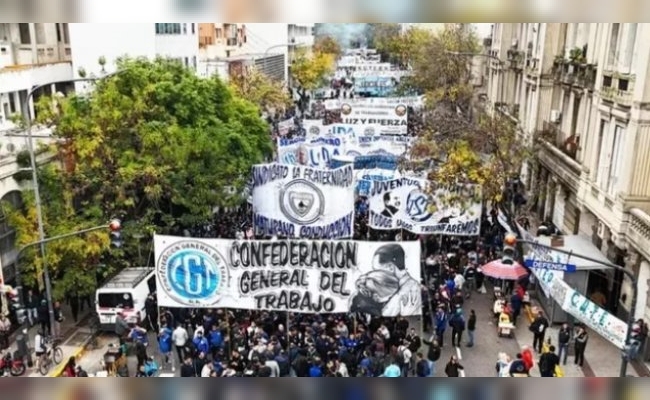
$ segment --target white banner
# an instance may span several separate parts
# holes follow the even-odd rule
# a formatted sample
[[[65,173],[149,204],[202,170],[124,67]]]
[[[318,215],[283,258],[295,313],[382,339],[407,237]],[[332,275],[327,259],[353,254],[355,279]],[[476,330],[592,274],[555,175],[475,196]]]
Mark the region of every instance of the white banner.
[[[395,135],[403,135],[407,134],[407,107],[401,104],[391,109],[381,109],[353,106],[348,103],[341,104],[341,114],[342,122],[346,124],[360,125],[373,124],[381,125],[380,134]]]
[[[481,213],[480,188],[474,185],[466,185],[460,186],[452,191],[448,188],[429,186],[427,180],[416,178],[403,177],[389,181],[374,181],[370,190],[369,199],[369,226],[375,229],[385,230],[404,229],[417,234],[433,234],[467,236],[478,235],[480,230]],[[458,196],[465,200],[477,198],[477,202],[469,206],[460,204],[456,205],[447,199],[452,196]]]
[[[420,242],[378,242],[275,240],[271,241],[214,239],[204,239],[154,235],[158,305],[165,307],[198,308],[226,308],[326,314],[356,312],[388,317],[421,315],[422,307],[420,284]]]
[[[381,126],[376,124],[360,125],[343,124],[337,123],[324,126],[321,120],[309,120],[309,122],[303,122],[303,128],[305,129],[307,136],[344,136],[348,138],[354,138],[360,136],[376,135],[381,131]]]
[[[295,165],[302,165],[314,168],[319,168],[324,169],[328,168],[332,157],[345,154],[346,145],[345,137],[313,137],[309,138],[299,137],[300,138],[287,139],[279,138],[277,144],[278,162],[282,164]]]
[[[291,118],[278,122],[278,132],[280,136],[284,136],[288,134],[291,129],[295,126],[294,122],[294,118]]]
[[[265,164],[253,166],[253,225],[256,229],[256,236],[275,236],[289,238],[334,239],[351,238],[353,234],[354,220],[354,200],[355,178],[352,164],[331,170],[318,169],[302,166],[294,166],[279,164]]]
[[[342,104],[348,104],[354,107],[389,109],[393,109],[398,106],[401,105],[409,106],[415,108],[421,108],[424,104],[425,100],[425,96],[407,96],[405,97],[381,97],[365,98],[343,99],[332,99],[324,100],[323,103],[327,110],[335,110],[340,109]]]

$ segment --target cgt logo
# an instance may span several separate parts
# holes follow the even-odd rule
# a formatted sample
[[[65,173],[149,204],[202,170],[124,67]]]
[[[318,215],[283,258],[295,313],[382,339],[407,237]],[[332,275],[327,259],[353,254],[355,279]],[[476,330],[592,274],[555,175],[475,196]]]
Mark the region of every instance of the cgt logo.
[[[190,305],[200,307],[212,306],[218,303],[220,298],[224,293],[224,288],[228,281],[228,271],[225,259],[218,250],[199,241],[192,240],[175,243],[164,250],[158,260],[158,273],[163,292],[178,303],[186,306]]]

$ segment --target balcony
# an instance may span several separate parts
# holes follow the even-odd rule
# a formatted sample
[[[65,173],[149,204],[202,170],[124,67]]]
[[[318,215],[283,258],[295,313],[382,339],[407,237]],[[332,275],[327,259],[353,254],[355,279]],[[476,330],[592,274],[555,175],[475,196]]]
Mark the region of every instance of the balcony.
[[[525,54],[524,52],[513,50],[508,50],[507,53],[507,59],[509,63],[510,68],[514,69],[519,70],[523,69]]]
[[[229,46],[237,46],[238,44],[238,39],[236,38],[227,38],[226,41],[226,45]]]
[[[606,101],[612,102],[624,107],[632,107],[632,93],[626,90],[622,90],[614,87],[602,87],[600,94],[602,99]]]
[[[552,124],[545,122],[542,137],[539,138],[539,145],[538,158],[541,163],[566,183],[570,189],[577,192],[579,184],[581,171],[581,166],[575,159],[579,143],[579,137],[575,135],[565,139],[563,133]]]
[[[555,81],[562,84],[578,88],[583,88],[589,90],[594,90],[597,71],[596,65],[592,64],[580,63],[573,61],[560,58],[556,58],[553,68],[553,72]]]
[[[628,240],[635,248],[644,253],[645,257],[650,258],[650,216],[639,208],[632,208],[629,212],[629,217],[628,228],[626,234]]]

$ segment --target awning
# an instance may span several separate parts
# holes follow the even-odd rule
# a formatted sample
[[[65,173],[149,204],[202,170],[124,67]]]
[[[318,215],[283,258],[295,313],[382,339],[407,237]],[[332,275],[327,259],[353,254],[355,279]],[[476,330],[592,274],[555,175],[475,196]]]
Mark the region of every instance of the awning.
[[[564,241],[564,246],[556,248],[569,252],[573,252],[577,255],[584,255],[607,264],[611,263],[591,241],[588,237],[581,235],[567,235],[562,237]],[[590,270],[607,269],[609,268],[591,261],[582,259],[577,256],[570,256],[559,253],[549,252],[553,256],[557,255],[565,263],[575,264],[578,270]],[[541,236],[534,238],[540,245],[551,246],[551,237],[545,236]]]

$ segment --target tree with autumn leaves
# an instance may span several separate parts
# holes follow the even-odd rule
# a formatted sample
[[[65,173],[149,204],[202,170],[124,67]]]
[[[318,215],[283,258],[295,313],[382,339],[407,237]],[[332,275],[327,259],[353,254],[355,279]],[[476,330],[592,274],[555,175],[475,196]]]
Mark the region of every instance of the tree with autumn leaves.
[[[138,235],[150,239],[144,246],[143,256],[149,254],[152,232],[178,234],[183,230],[212,220],[214,207],[232,207],[244,201],[241,196],[252,166],[271,156],[273,149],[268,126],[260,116],[259,106],[216,78],[202,79],[176,61],[164,59],[153,60],[120,60],[117,74],[95,82],[91,94],[73,94],[63,98],[45,98],[37,104],[37,124],[51,126],[57,139],[50,150],[57,156],[55,161],[39,167],[38,174],[46,236],[51,237],[105,224],[113,217],[123,220],[124,245],[121,249],[108,251],[108,232],[101,231],[46,244],[47,263],[54,283],[54,297],[60,300],[68,293],[92,294],[101,278],[126,265],[138,266],[125,260],[147,263],[147,259],[138,259]],[[36,217],[33,192],[25,191],[25,210],[10,210],[9,218],[17,233],[17,248],[37,240]],[[20,267],[23,283],[33,287],[44,263],[35,247],[22,256]]]
[[[323,87],[328,84],[327,79],[332,76],[335,70],[336,55],[330,53],[311,51],[304,49],[300,49],[291,63],[290,70],[295,88],[300,98],[299,104],[302,110],[306,109],[308,96],[309,92]]]
[[[416,90],[425,94],[426,102],[423,112],[422,125],[418,127],[417,139],[411,150],[411,164],[408,168],[428,168],[429,179],[443,185],[474,184],[481,186],[483,201],[491,205],[509,205],[503,209],[513,217],[514,209],[510,207],[512,197],[511,182],[518,179],[522,166],[532,158],[534,151],[531,141],[526,139],[516,125],[510,118],[499,113],[489,114],[482,110],[476,112],[475,90],[471,84],[471,70],[472,54],[478,54],[478,40],[471,30],[454,25],[434,34],[419,32],[416,27],[404,34],[407,39],[400,50],[398,40],[394,40],[398,58],[408,54],[408,64],[413,72],[400,82],[404,90]],[[451,199],[455,202],[462,201],[470,202],[475,199]]]

